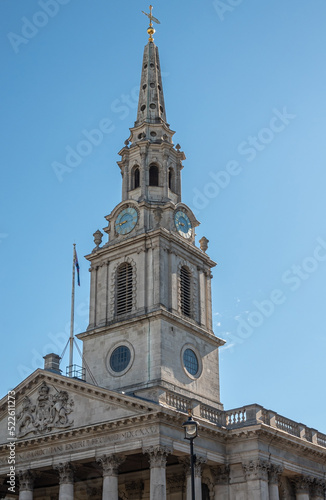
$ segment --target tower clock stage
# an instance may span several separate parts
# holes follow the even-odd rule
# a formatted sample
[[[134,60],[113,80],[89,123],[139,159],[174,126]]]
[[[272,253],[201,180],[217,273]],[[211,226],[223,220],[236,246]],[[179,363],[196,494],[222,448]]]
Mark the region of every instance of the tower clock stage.
[[[14,389],[16,416],[16,433],[14,437],[16,470],[8,471],[8,397],[1,399],[0,437],[2,445],[0,453],[0,497],[24,500],[87,500],[193,500],[188,445],[184,438],[183,426],[189,410],[198,427],[198,435],[194,443],[196,455],[194,486],[196,500],[325,500],[326,435],[255,404],[225,411],[220,400],[219,371],[219,349],[225,342],[213,333],[211,281],[215,262],[207,255],[208,241],[204,236],[196,246],[195,231],[199,223],[191,209],[182,200],[182,171],[185,154],[173,140],[174,133],[167,121],[159,54],[153,38],[155,19],[150,6],[148,38],[143,55],[137,115],[129,137],[120,151],[118,164],[122,178],[121,200],[106,217],[105,235],[98,229],[94,235],[95,247],[86,257],[90,264],[90,293],[89,322],[87,330],[77,335],[83,343],[83,361],[86,373],[85,379],[61,375],[58,355],[51,353],[46,356],[44,369],[38,369]],[[13,475],[13,490],[9,490],[8,472]]]

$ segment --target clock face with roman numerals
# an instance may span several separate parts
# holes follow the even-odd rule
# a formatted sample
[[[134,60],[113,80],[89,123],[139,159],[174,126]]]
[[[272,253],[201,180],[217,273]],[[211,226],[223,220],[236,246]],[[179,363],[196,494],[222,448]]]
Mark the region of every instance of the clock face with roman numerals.
[[[178,232],[182,237],[187,238],[187,239],[191,237],[192,233],[192,229],[190,220],[186,213],[180,210],[175,213],[174,219],[176,228]]]
[[[115,228],[117,233],[123,235],[130,233],[133,229],[137,223],[138,219],[138,214],[136,209],[132,207],[128,207],[128,208],[123,209],[119,214],[115,222]]]

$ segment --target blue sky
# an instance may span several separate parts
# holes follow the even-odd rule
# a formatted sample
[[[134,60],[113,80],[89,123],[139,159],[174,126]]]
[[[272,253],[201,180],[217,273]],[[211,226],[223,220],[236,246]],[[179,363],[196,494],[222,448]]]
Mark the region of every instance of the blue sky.
[[[197,242],[204,234],[209,240],[208,254],[219,264],[214,270],[213,289],[214,331],[228,342],[221,352],[221,398],[227,410],[255,402],[326,433],[325,369],[326,233],[325,214],[326,100],[325,33],[326,3],[322,0],[309,3],[299,0],[264,2],[260,0],[169,1],[155,3],[153,13],[161,22],[154,39],[160,51],[167,118],[187,158],[183,172],[183,199],[194,211],[201,223],[197,231]],[[76,290],[76,333],[86,329],[89,286],[88,262],[82,257],[93,249],[93,232],[106,226],[104,218],[121,199],[121,177],[115,161],[135,119],[143,49],[147,41],[147,22],[140,10],[149,10],[146,2],[126,0],[122,7],[117,2],[76,0],[39,1],[29,0],[1,0],[0,11],[2,76],[1,81],[1,216],[0,220],[2,377],[0,382],[3,395],[44,362],[42,356],[51,350],[61,354],[69,335],[72,245],[76,241],[81,271],[81,287]],[[101,127],[106,130],[84,157],[75,156],[75,166],[65,164],[68,152],[76,151],[91,130]]]

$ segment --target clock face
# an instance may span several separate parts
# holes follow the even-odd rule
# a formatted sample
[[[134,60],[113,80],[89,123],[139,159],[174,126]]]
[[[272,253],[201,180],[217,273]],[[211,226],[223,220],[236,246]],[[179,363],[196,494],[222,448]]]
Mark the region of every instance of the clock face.
[[[187,214],[180,210],[175,213],[175,218],[174,216],[175,224],[176,228],[179,234],[185,238],[190,238],[192,234],[192,230],[191,223]]]
[[[128,208],[123,209],[119,214],[115,222],[115,228],[117,233],[123,235],[127,234],[132,231],[132,230],[135,226],[138,220],[138,214],[136,209],[132,207],[128,207]]]

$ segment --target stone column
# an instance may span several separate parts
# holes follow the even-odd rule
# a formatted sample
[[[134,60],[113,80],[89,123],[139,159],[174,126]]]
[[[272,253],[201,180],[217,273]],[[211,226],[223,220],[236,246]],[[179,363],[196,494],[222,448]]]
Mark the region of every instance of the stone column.
[[[168,197],[169,180],[168,161],[168,155],[165,151],[163,154],[163,167],[162,171],[163,183],[163,195],[166,200]]]
[[[18,475],[19,479],[19,500],[33,500],[34,474],[29,470],[25,470],[27,471],[19,471]]]
[[[196,500],[202,500],[202,467],[206,462],[207,461],[204,457],[196,456],[195,467],[195,496]]]
[[[130,181],[131,181],[129,173],[129,167],[127,161],[124,160],[124,164],[123,165],[124,167],[122,175],[122,201],[127,200],[128,196],[128,192],[130,189]]]
[[[158,445],[159,446],[152,446],[149,448],[143,450],[143,453],[149,454],[150,468],[150,500],[166,500],[166,465],[167,455],[172,452],[167,447]]]
[[[68,463],[60,463],[53,468],[58,471],[59,475],[59,500],[74,500],[74,486],[73,469],[71,463],[67,462]]]
[[[247,464],[243,464],[243,468],[247,484],[248,497],[251,500],[269,500],[268,481],[268,463],[258,459],[257,461],[251,461]]]
[[[312,485],[312,500],[324,500],[325,498],[326,486],[326,482],[325,482],[322,480],[317,480],[315,479]]]
[[[229,476],[230,470],[229,466],[222,465],[215,468],[211,468],[214,480],[214,500],[229,500]]]
[[[201,483],[202,469],[202,465],[206,463],[206,459],[200,456],[196,456],[196,461],[194,467],[194,476],[195,496],[196,500],[202,500],[202,487]],[[191,489],[191,475],[190,462],[190,458],[186,457],[180,460],[183,464],[186,477],[186,500],[192,500]]]
[[[310,486],[312,481],[310,477],[304,476],[298,476],[294,478],[294,483],[296,496],[296,500],[309,500],[309,496]]]
[[[146,197],[148,192],[148,174],[147,170],[148,164],[146,156],[147,151],[147,147],[141,147],[141,151],[140,154],[141,158],[140,167],[140,180],[141,194],[141,198],[143,201]]]
[[[103,479],[102,500],[118,500],[119,497],[118,492],[118,468],[120,464],[124,461],[124,457],[115,455],[108,456],[104,455],[103,457],[99,457],[97,461],[102,467]]]
[[[279,485],[280,477],[284,469],[280,466],[275,465],[271,464],[269,468],[268,474],[269,484],[269,500],[279,500]]]

